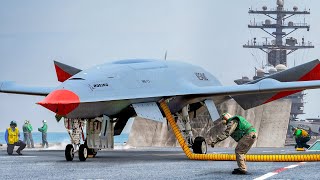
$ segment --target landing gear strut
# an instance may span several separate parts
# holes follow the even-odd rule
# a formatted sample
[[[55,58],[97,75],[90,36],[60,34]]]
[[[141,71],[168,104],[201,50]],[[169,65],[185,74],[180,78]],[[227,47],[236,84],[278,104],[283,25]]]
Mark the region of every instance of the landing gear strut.
[[[194,142],[193,141],[193,135],[191,126],[190,121],[188,110],[189,110],[189,106],[188,105],[184,107],[183,107],[182,111],[182,115],[183,129],[182,129],[184,136],[185,137],[189,147],[192,147]]]
[[[182,124],[183,124],[181,128],[186,141],[189,147],[192,148],[194,153],[199,154],[206,154],[207,152],[207,146],[206,142],[204,138],[200,136],[196,137],[193,141],[193,136],[192,129],[190,124],[190,120],[188,110],[188,105],[182,108]]]
[[[84,124],[84,121],[79,119],[67,119],[67,118],[64,120],[65,126],[71,139],[71,143],[73,144],[68,144],[65,149],[65,157],[67,161],[72,161],[74,157],[74,153],[75,155],[78,151],[79,160],[81,161],[85,161],[87,159],[88,155],[88,149],[86,145],[82,144],[80,144],[81,137],[81,135],[83,139],[84,137],[82,129],[82,128]]]

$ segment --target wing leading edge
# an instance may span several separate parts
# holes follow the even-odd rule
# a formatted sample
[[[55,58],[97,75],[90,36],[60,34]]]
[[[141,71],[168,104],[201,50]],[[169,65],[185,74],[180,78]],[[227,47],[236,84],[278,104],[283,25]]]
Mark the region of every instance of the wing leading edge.
[[[19,94],[32,95],[43,96],[47,96],[50,92],[54,90],[55,87],[34,87],[19,85],[13,82],[9,82],[5,81],[7,82],[0,82],[0,92],[5,93]]]
[[[202,88],[198,90],[195,90],[193,94],[192,92],[191,94],[196,95],[196,94],[201,95],[216,96],[239,95],[254,94],[269,93],[273,92],[290,91],[298,90],[313,89],[320,88],[320,80],[312,81],[307,81],[285,82],[280,82],[276,80],[272,79],[266,78],[254,84],[239,85],[229,86],[217,86],[209,88]]]

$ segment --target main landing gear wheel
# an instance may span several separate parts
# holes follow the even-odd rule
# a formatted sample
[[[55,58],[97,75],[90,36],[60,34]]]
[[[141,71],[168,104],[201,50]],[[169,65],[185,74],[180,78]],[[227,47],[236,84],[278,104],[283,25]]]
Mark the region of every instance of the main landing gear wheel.
[[[79,148],[79,160],[81,161],[85,161],[87,159],[88,155],[88,151],[85,145],[83,144],[81,144]]]
[[[194,153],[197,154],[206,154],[207,152],[207,145],[204,138],[202,137],[196,137],[193,143],[192,148]]]
[[[72,161],[74,157],[74,148],[72,144],[68,144],[65,149],[65,157],[67,161]]]

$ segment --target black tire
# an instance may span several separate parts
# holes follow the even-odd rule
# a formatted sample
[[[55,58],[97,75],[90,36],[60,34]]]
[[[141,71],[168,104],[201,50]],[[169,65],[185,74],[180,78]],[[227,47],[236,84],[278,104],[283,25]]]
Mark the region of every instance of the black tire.
[[[192,148],[194,153],[197,154],[206,154],[207,152],[207,145],[205,139],[202,137],[196,137],[193,143]]]
[[[68,144],[65,149],[65,157],[67,161],[72,161],[74,157],[74,149],[72,144]]]
[[[87,157],[88,157],[88,151],[87,147],[83,144],[81,144],[79,148],[79,160],[82,161],[86,161]]]

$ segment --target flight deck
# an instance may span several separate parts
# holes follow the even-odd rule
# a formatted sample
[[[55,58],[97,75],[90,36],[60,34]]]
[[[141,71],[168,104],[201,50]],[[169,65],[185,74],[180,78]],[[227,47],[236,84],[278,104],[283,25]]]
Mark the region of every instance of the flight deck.
[[[1,179],[7,179],[11,178],[16,179],[104,179],[236,179],[314,179],[320,175],[318,169],[320,162],[247,162],[249,175],[232,175],[231,171],[238,166],[235,161],[207,161],[189,160],[180,148],[132,148],[128,149],[121,147],[120,149],[99,151],[95,158],[89,158],[84,162],[77,161],[69,162],[65,160],[63,148],[59,150],[25,149],[22,156],[16,155],[8,156],[3,146],[0,152],[0,159]],[[248,154],[303,154],[311,152],[297,152],[292,146],[283,148],[252,148]],[[226,154],[230,154],[234,153],[234,148],[208,148],[208,153]]]

